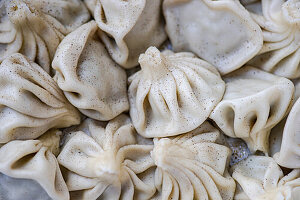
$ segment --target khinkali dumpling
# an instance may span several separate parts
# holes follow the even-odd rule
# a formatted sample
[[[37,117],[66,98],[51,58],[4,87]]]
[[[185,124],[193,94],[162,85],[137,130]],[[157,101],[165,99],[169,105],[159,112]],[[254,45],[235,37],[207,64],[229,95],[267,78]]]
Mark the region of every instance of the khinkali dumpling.
[[[218,143],[220,139],[220,132],[206,121],[200,127],[188,133],[179,136],[168,138],[154,138],[154,148],[151,155],[157,166],[155,174],[155,185],[159,192],[156,199],[163,200],[173,199],[171,200],[188,199],[186,200],[199,199],[228,200],[233,199],[235,188],[235,182],[229,175],[226,168],[231,152],[229,148]]]
[[[0,66],[0,143],[6,143],[9,141],[17,139],[34,139],[45,133],[48,129],[55,128],[61,128],[66,127],[80,123],[80,119],[79,112],[68,102],[55,82],[40,66],[33,62],[28,60],[26,57],[18,53],[16,53],[5,59]]]
[[[161,8],[162,0],[85,0],[87,7],[91,10],[98,25],[102,32],[100,32],[100,36],[113,59],[120,65],[126,68],[131,68],[138,65],[138,56],[142,53],[150,46],[160,46],[166,39],[166,34],[164,30],[164,26]]]
[[[289,80],[283,77],[279,77],[263,71],[247,66],[232,73],[224,77],[223,78],[226,83],[226,88],[224,96],[222,100],[213,111],[210,116],[227,136],[241,138],[246,141],[250,150],[253,151],[259,150],[268,153],[268,144],[270,131],[286,114],[293,97],[294,87],[293,83]]]
[[[57,200],[69,200],[69,194],[67,186],[64,180],[57,161],[56,157],[59,152],[59,146],[60,136],[61,132],[57,130],[51,130],[36,140],[29,140],[23,141],[17,140],[11,141],[6,144],[0,148],[0,172],[8,176],[16,178],[25,179],[30,179],[35,181],[40,184],[52,199]]]
[[[300,5],[298,0],[262,0],[262,15],[252,13],[253,19],[260,25],[263,31],[263,37],[264,41],[263,48],[260,50],[259,55],[249,62],[253,66],[259,67],[266,71],[290,78],[295,78],[300,77],[300,28],[299,24],[300,20]]]
[[[232,176],[238,183],[243,191],[237,192],[234,199],[239,200],[295,200],[299,199],[300,193],[300,169],[295,169],[288,174],[284,176],[282,171],[273,158],[262,156],[251,156],[232,167],[233,168],[233,172]]]
[[[83,2],[79,0],[9,0],[4,2],[4,4],[1,8],[0,33],[0,63],[8,56],[14,53],[19,52],[25,55],[31,60],[36,62],[41,66],[49,73],[50,71],[50,65],[58,45],[64,36],[82,24],[88,21],[90,17],[89,13]]]
[[[154,171],[154,163],[150,156],[153,145],[138,144],[134,128],[130,121],[130,118],[125,115],[121,115],[107,123],[100,122],[90,119],[85,119],[87,129],[83,129],[86,133],[82,131],[73,132],[71,138],[66,143],[57,159],[61,165],[68,169],[65,175],[68,188],[71,193],[71,199],[81,199],[95,200],[99,198],[103,199],[112,200],[125,199],[123,200],[140,199],[149,199],[155,192],[155,188],[153,179]]]
[[[284,127],[280,152],[274,155],[274,157],[276,161],[279,165],[290,168],[300,168],[300,133],[299,135],[300,129],[300,99],[298,99],[288,116],[286,123]]]
[[[191,53],[174,53],[170,51],[165,51],[161,53],[154,47],[149,47],[145,54],[140,54],[139,62],[141,66],[141,70],[136,73],[129,78],[130,85],[129,88],[130,114],[133,123],[138,133],[145,137],[163,137],[181,134],[193,130],[206,120],[212,110],[221,99],[224,92],[225,85],[216,69],[208,63],[196,57]]]
[[[270,152],[269,156],[273,157],[275,154],[276,153],[280,151],[282,140],[283,132],[286,123],[287,117],[287,116],[284,118],[273,128],[271,130],[269,141],[270,142],[269,149],[270,149],[269,154]],[[300,95],[300,80],[293,80],[293,82],[295,86],[295,90],[293,100],[290,105],[288,111],[289,113],[290,111],[290,110],[294,104],[298,99]]]
[[[57,71],[55,79],[57,80],[58,85],[64,92],[67,99],[84,114],[89,117],[100,120],[109,120],[115,117],[124,111],[129,110],[129,105],[127,95],[127,79],[125,71],[121,68],[112,60],[104,47],[97,37],[97,33],[98,27],[94,20],[83,25],[65,37],[59,46],[56,52],[55,57],[52,63],[52,67]]]
[[[163,9],[166,20],[166,30],[175,51],[192,51],[201,58],[216,66],[221,74],[226,74],[239,68],[257,54],[261,48],[263,43],[262,36],[262,32],[258,25],[252,20],[249,14],[243,6],[236,0],[232,1],[226,0],[164,0]]]

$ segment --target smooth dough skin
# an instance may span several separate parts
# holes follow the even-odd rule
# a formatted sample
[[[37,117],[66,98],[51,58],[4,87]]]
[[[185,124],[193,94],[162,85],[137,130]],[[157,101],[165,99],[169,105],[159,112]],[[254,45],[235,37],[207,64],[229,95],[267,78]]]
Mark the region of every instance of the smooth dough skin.
[[[270,157],[260,156],[251,156],[246,159],[235,165],[232,169],[233,172],[232,175],[239,185],[237,188],[234,199],[239,200],[295,200],[299,199],[300,193],[300,169],[295,169],[286,175],[284,175],[282,170],[274,160],[274,159]]]
[[[79,112],[67,100],[53,79],[38,65],[21,54],[17,53],[10,56],[3,61],[0,66],[0,143],[6,143],[13,140],[17,140],[34,139],[40,136],[48,130],[52,128],[62,128],[72,126],[80,123],[80,119]]]
[[[294,86],[291,81],[283,77],[279,77],[274,75],[252,67],[247,66],[223,77],[223,78],[226,83],[226,87],[224,96],[222,100],[211,113],[210,118],[213,119],[223,132],[230,137],[241,138],[246,141],[249,149],[253,152],[259,150],[268,153],[269,145],[269,137],[270,131],[280,120],[284,118],[287,113],[293,98]]]
[[[64,36],[90,19],[90,14],[82,1],[78,0],[6,0],[0,9],[0,63],[7,57],[14,53],[21,53],[27,56],[30,60],[34,61],[44,68],[43,69],[49,73],[51,68],[50,66],[57,47]]]
[[[52,66],[56,71],[55,79],[58,85],[63,91],[69,102],[80,110],[85,115],[94,119],[105,121],[115,118],[116,116],[125,111],[129,110],[129,104],[127,96],[127,77],[125,71],[112,60],[97,35],[98,27],[94,20],[83,25],[78,28],[65,37],[58,47],[53,61]]]
[[[139,62],[141,66],[141,70],[136,73],[129,78],[130,85],[128,90],[130,106],[130,115],[133,123],[138,133],[147,138],[156,137],[164,137],[178,135],[193,130],[203,123],[208,117],[212,110],[222,98],[225,87],[224,83],[215,67],[208,63],[198,58],[194,54],[185,52],[179,53],[174,53],[170,51],[159,52],[156,47],[150,47],[145,53],[140,55]]]
[[[298,99],[292,108],[292,109],[289,114],[284,127],[282,137],[282,141],[281,145],[280,152],[274,155],[274,157],[277,163],[282,166],[289,168],[300,168],[300,158],[299,160],[300,152],[300,100],[298,97]]]
[[[119,115],[118,117],[106,123],[90,119],[86,119],[83,124],[85,128],[80,131],[74,132],[63,148],[58,158],[59,164],[68,169],[65,174],[67,186],[69,188],[72,200],[95,200],[99,198],[106,200],[130,200],[135,199],[140,200],[149,199],[155,193],[154,178],[153,174],[155,165],[150,156],[150,152],[153,148],[153,145],[138,144],[137,135],[132,125],[129,117],[125,115]]]
[[[11,141],[4,145],[0,149],[0,172],[8,176],[15,178],[26,179],[30,179],[36,181],[48,194],[53,200],[69,200],[69,192],[66,184],[64,180],[58,163],[56,157],[59,152],[59,144],[61,132],[57,130],[53,129],[46,133],[42,136],[35,140],[24,140],[26,141],[17,140]]]
[[[245,9],[238,1],[218,0],[165,0],[163,4],[163,10],[166,21],[166,30],[173,47],[176,52],[185,51],[189,51],[193,52],[201,58],[214,65],[219,71],[223,75],[233,71],[241,67],[258,53],[262,46],[262,32],[258,25],[253,20]]]
[[[258,67],[266,71],[271,72],[277,75],[293,79],[300,77],[300,11],[300,5],[298,0],[262,0],[261,4],[262,8],[262,13],[260,14],[252,13],[252,17],[255,21],[263,30],[263,41],[264,39],[263,47],[255,58],[252,59],[249,63],[250,65]]]
[[[84,0],[94,17],[99,27],[103,31],[99,34],[102,40],[115,62],[127,69],[138,65],[138,56],[142,53],[150,46],[154,46],[159,47],[167,38],[164,28],[164,22],[161,10],[162,0],[88,0]]]

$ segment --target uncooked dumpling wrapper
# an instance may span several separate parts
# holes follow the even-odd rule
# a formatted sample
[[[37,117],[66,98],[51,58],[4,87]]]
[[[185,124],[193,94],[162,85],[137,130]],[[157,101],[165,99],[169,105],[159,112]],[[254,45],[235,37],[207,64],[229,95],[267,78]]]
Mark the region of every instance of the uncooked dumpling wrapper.
[[[166,34],[164,28],[164,22],[161,9],[162,0],[85,0],[86,5],[91,11],[101,31],[100,36],[113,59],[120,65],[125,68],[131,68],[138,65],[138,58],[141,53],[145,52],[149,46],[154,46],[159,47],[166,39]]]
[[[150,152],[153,148],[153,145],[147,145],[138,143],[135,131],[129,117],[125,115],[121,115],[107,123],[97,121],[90,119],[85,119],[82,131],[73,132],[67,141],[58,157],[59,163],[67,169],[65,176],[67,184],[71,195],[71,199],[84,199],[95,200],[99,198],[107,200],[115,200],[122,199],[126,200],[137,199],[149,199],[155,192],[154,179],[154,163],[150,156]]]
[[[207,122],[204,122],[201,126],[190,132],[175,137],[165,138],[154,138],[154,148],[151,155],[157,167],[155,174],[155,185],[158,191],[158,193],[155,199],[163,200],[196,199],[203,199],[226,200],[233,199],[235,188],[235,182],[230,176],[227,171],[227,166],[231,153],[230,149],[222,144],[218,144],[221,140],[219,131]]]
[[[231,1],[225,0],[165,0],[163,4],[163,10],[166,21],[166,30],[173,47],[176,52],[185,51],[192,51],[201,58],[216,66],[220,73],[223,75],[233,71],[239,68],[258,53],[262,46],[262,32],[258,25],[251,18],[247,10],[236,0]]]
[[[115,117],[121,113],[129,109],[129,104],[127,96],[127,77],[125,71],[114,62],[110,57],[105,48],[98,38],[97,33],[98,27],[94,20],[83,25],[65,37],[58,47],[53,61],[52,66],[56,71],[56,76],[55,78],[59,87],[63,90],[65,95],[69,102],[79,109],[84,114],[89,117],[99,120],[109,120]]]
[[[255,66],[272,73],[289,78],[296,78],[300,77],[300,13],[299,11],[300,7],[299,0],[262,0],[262,14],[258,14],[252,13],[252,18],[259,24],[263,31],[263,41],[264,39],[263,47],[257,56],[249,62],[250,65]]]
[[[294,86],[291,81],[283,77],[279,77],[252,67],[246,66],[224,77],[223,78],[226,83],[226,88],[224,96],[222,100],[211,113],[210,118],[213,119],[223,132],[230,137],[241,138],[246,141],[249,148],[252,152],[259,150],[268,153],[269,145],[269,134],[271,129],[286,115],[293,98]]]
[[[300,152],[300,134],[299,136],[300,128],[300,99],[298,99],[288,116],[283,132],[281,145],[280,152],[274,155],[274,157],[276,161],[280,165],[289,168],[300,168],[300,158],[299,160]]]
[[[62,128],[81,123],[79,113],[67,100],[53,79],[38,65],[27,58],[22,54],[16,53],[5,59],[0,66],[0,117],[0,143],[6,143],[9,141],[14,140],[35,139],[51,128]]]
[[[237,192],[234,199],[239,200],[269,200],[274,199],[279,200],[295,200],[299,198],[300,194],[300,169],[295,169],[288,174],[284,176],[282,171],[273,158],[269,157],[261,156],[251,156],[237,164],[232,168],[233,172],[232,176],[237,182],[241,188]]]
[[[154,47],[150,47],[145,53],[140,55],[139,62],[141,66],[141,70],[136,73],[129,78],[130,85],[129,89],[130,115],[134,125],[138,133],[145,137],[162,137],[178,135],[192,130],[196,128],[206,120],[212,110],[221,99],[223,95],[225,86],[216,68],[210,64],[196,57],[194,54],[185,52],[179,53],[174,53],[168,50],[161,53]]]
[[[8,176],[15,178],[24,179],[28,179],[36,181],[48,194],[52,199],[57,200],[69,200],[69,192],[66,184],[64,180],[58,163],[56,157],[59,152],[60,131],[54,129],[49,131],[45,134],[39,138],[35,140],[24,140],[26,141],[17,140],[11,141],[4,145],[0,149],[0,172]]]
[[[18,52],[26,55],[29,59],[38,63],[46,71],[50,74],[50,66],[57,47],[64,36],[76,28],[90,19],[90,14],[82,1],[78,0],[9,0],[4,2],[1,8],[0,33],[0,63],[7,57],[14,53]]]

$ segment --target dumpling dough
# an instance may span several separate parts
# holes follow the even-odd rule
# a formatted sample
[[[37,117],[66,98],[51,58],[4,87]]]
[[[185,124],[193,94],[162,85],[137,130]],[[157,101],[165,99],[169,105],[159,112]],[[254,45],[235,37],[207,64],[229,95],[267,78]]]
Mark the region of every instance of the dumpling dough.
[[[223,78],[226,83],[226,88],[224,96],[222,100],[213,111],[210,116],[227,136],[241,138],[246,141],[249,148],[252,152],[259,150],[268,153],[268,148],[269,134],[271,129],[285,116],[292,101],[294,90],[294,86],[291,81],[283,77],[279,77],[252,67],[246,66],[224,77]]]
[[[270,148],[269,154],[270,152],[269,156],[273,157],[275,153],[279,152],[281,147],[282,140],[285,124],[286,124],[287,116],[283,119],[273,128],[271,130],[269,141],[270,141],[270,145],[269,150]],[[300,80],[293,80],[295,87],[294,97],[292,102],[289,107],[288,111],[289,113],[292,107],[298,99],[300,95]],[[296,147],[295,149],[297,149]]]
[[[252,13],[253,19],[260,25],[263,31],[263,37],[264,41],[263,48],[260,50],[259,55],[249,62],[250,65],[255,66],[272,73],[289,78],[296,78],[300,77],[300,28],[299,24],[300,20],[300,5],[298,0],[262,0],[262,15]]]
[[[294,200],[299,199],[300,193],[300,169],[295,169],[285,176],[280,168],[272,158],[263,156],[251,156],[244,160],[233,167],[233,172],[232,176],[238,183],[243,191],[238,191],[234,199],[239,200]]]
[[[68,100],[84,114],[89,117],[99,120],[109,120],[115,117],[121,113],[129,109],[129,105],[127,95],[127,79],[125,71],[121,68],[112,60],[104,47],[97,37],[97,33],[98,27],[94,20],[88,23],[83,25],[65,37],[57,49],[52,65],[53,68],[57,71],[55,79],[57,80],[58,85],[63,91]]]
[[[300,133],[299,135],[300,129],[300,99],[298,99],[288,116],[286,123],[284,127],[280,152],[274,155],[274,157],[278,164],[285,167],[290,168],[300,168],[300,161],[299,157],[300,153]]]
[[[13,53],[19,52],[27,56],[31,60],[37,62],[46,71],[50,74],[50,64],[53,58],[56,49],[59,43],[65,35],[89,20],[90,15],[87,9],[81,0],[9,0],[2,3],[5,4],[1,7],[0,34],[0,63],[8,56],[9,56]]]
[[[161,4],[162,0],[85,0],[87,7],[91,10],[98,25],[101,30],[100,36],[113,59],[120,65],[125,68],[131,68],[138,65],[138,56],[142,53],[150,46],[160,46],[166,39],[166,34],[164,30],[164,22],[161,11]]]
[[[236,0],[232,1],[224,0],[164,0],[163,9],[166,21],[166,30],[175,51],[191,51],[218,68],[219,72],[223,75],[233,71],[239,68],[258,53],[262,46],[262,32],[258,25],[252,20],[249,14],[241,4]]]
[[[144,54],[140,55],[139,62],[141,66],[141,70],[136,73],[129,78],[130,85],[129,88],[130,114],[133,123],[138,133],[145,137],[163,137],[181,134],[192,130],[196,128],[206,120],[212,110],[221,99],[224,92],[225,85],[216,69],[208,63],[196,57],[191,53],[174,53],[170,51],[165,51],[161,53],[154,47],[150,47]]]
[[[217,143],[220,142],[220,132],[206,121],[200,127],[188,133],[176,137],[168,138],[154,139],[154,148],[151,155],[157,166],[155,174],[155,185],[159,192],[157,199],[161,200],[198,199],[228,200],[233,199],[235,188],[235,182],[229,175],[226,168],[231,152],[229,148]]]
[[[9,142],[0,148],[0,172],[8,176],[16,178],[25,179],[29,179],[34,180],[39,183],[52,199],[57,200],[69,200],[69,194],[67,186],[64,180],[57,161],[56,157],[59,152],[59,146],[60,136],[61,132],[57,130],[51,130],[36,140],[29,140],[23,141],[17,140]]]
[[[17,139],[35,139],[51,128],[62,128],[81,123],[79,113],[66,99],[54,80],[38,65],[29,60],[24,56],[18,53],[16,53],[5,59],[0,66],[0,125],[0,143],[6,143],[9,141]]]
[[[90,119],[85,120],[86,128],[82,131],[74,132],[72,137],[66,143],[57,159],[61,165],[69,170],[65,174],[67,185],[71,193],[71,199],[81,199],[95,200],[100,197],[101,199],[114,200],[122,199],[126,200],[137,199],[149,199],[155,192],[155,188],[153,179],[154,167],[154,163],[150,156],[153,145],[145,145],[137,143],[136,134],[134,128],[130,122],[130,118],[125,115],[121,115],[112,120],[107,124]]]

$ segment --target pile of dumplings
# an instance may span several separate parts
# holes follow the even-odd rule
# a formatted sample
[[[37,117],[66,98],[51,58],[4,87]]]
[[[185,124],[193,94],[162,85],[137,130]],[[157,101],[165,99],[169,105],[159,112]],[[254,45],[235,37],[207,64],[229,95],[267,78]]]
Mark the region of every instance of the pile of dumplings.
[[[300,6],[300,0],[0,0],[0,200],[132,200],[233,200],[300,200],[300,98]]]

